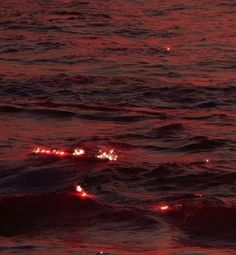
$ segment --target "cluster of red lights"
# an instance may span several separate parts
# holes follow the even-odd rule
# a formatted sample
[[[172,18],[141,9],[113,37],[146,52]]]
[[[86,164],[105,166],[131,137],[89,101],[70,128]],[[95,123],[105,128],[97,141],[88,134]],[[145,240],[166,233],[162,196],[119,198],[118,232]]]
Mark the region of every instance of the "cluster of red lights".
[[[73,157],[80,157],[85,155],[86,153],[84,149],[80,148],[78,148],[74,149],[72,153],[67,152],[63,150],[49,149],[47,149],[38,147],[33,150],[34,155],[35,154],[50,155],[62,157],[68,156]],[[107,151],[105,150],[99,150],[98,154],[95,154],[95,158],[103,160],[116,161],[118,157],[114,150],[115,149],[112,149]]]
[[[44,149],[37,147],[39,148],[34,149],[33,152],[33,153],[38,154],[54,155],[59,156],[67,156],[70,154],[62,150],[58,150]]]
[[[43,155],[48,155],[62,157],[81,157],[87,154],[85,150],[81,148],[77,148],[72,151],[73,152],[68,152],[64,150],[53,149],[43,148],[38,147],[32,150],[34,154]],[[96,159],[103,160],[116,161],[118,157],[113,148],[112,150],[98,150],[100,151],[96,154],[94,154],[94,156]],[[94,196],[85,191],[80,185],[76,185],[75,187],[76,195],[77,195],[82,199],[90,199],[94,198]]]
[[[111,161],[116,161],[118,157],[115,153],[113,149],[109,151],[108,152],[100,150],[99,149],[99,154],[95,156],[97,157],[95,158],[102,159],[107,159]]]
[[[74,149],[72,153],[63,150],[51,149],[47,149],[38,147],[33,150],[33,153],[38,154],[46,155],[50,155],[62,157],[80,157],[86,155],[86,151],[82,148],[78,148]],[[99,150],[97,154],[94,154],[94,157],[97,159],[103,160],[116,161],[118,157],[113,148],[109,150]],[[166,213],[176,209],[182,206],[182,204],[174,205],[163,204],[159,204],[154,207],[154,210],[159,212],[162,213]],[[94,198],[94,196],[85,191],[80,185],[76,185],[75,187],[76,195],[77,195],[82,199],[90,199]],[[206,164],[207,163],[211,162],[209,158],[205,159]],[[202,194],[197,194],[195,195],[202,198]]]

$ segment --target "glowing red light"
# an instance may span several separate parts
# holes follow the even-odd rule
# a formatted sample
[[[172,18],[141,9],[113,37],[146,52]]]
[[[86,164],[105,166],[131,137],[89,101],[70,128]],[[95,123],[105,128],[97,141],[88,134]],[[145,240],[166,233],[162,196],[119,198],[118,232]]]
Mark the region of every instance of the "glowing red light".
[[[40,148],[36,148],[38,149],[34,149],[33,152],[37,154],[38,153],[40,152]]]
[[[99,150],[99,154],[95,156],[97,157],[95,158],[102,159],[106,159],[112,161],[116,161],[118,157],[115,153],[113,148],[112,150],[111,148],[111,150],[107,152],[108,151],[105,151]]]
[[[156,206],[153,208],[157,211],[162,212],[166,212],[172,209],[171,208],[169,205],[157,205],[159,206]]]
[[[33,150],[33,153],[38,154],[54,155],[59,156],[80,157],[86,154],[84,149],[78,148],[74,149],[72,153],[67,152],[62,150],[50,149],[46,149],[38,147]],[[114,150],[115,149],[112,149],[108,151],[99,150],[98,154],[94,156],[98,159],[112,161],[116,161],[118,157]]]
[[[82,192],[83,190],[81,186],[79,185],[76,186],[76,191],[78,192]]]
[[[79,185],[77,185],[76,188],[77,194],[78,192],[79,197],[84,199],[87,198],[93,198],[93,196],[84,191],[84,189]]]
[[[168,52],[172,51],[171,50],[170,47],[167,47],[166,50]]]
[[[82,197],[87,197],[88,196],[87,193],[83,192],[81,194]]]
[[[35,149],[34,148],[33,153],[37,154],[41,154],[54,155],[66,156],[70,154],[66,152],[61,150],[54,150],[46,149],[42,149],[39,147]]]
[[[82,149],[77,148],[75,149],[74,150],[72,154],[74,156],[80,156],[85,154],[85,151]]]
[[[160,210],[165,211],[169,209],[169,206],[167,205],[163,206],[162,207],[161,205]]]
[[[199,193],[196,193],[195,196],[199,197],[203,197],[203,195]]]

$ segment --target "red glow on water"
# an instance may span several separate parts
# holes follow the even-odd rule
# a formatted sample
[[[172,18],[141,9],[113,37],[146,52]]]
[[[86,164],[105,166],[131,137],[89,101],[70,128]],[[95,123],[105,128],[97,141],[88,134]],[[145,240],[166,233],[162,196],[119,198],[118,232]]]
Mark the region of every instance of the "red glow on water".
[[[32,153],[39,154],[53,155],[60,156],[67,156],[70,154],[62,150],[58,150],[52,149],[54,150],[48,149],[43,149],[39,147],[38,147],[32,151],[34,152]]]
[[[171,210],[171,207],[169,205],[163,204],[161,205],[154,206],[154,210],[157,211],[162,212],[166,212]]]
[[[204,196],[200,193],[196,193],[195,196],[198,197],[202,197]]]
[[[85,155],[85,150],[81,148],[78,148],[74,149],[72,153],[61,150],[50,149],[46,149],[38,147],[33,150],[33,154],[50,155],[62,156],[79,157]],[[103,150],[99,150],[98,154],[96,154],[93,156],[97,158],[97,159],[113,161],[116,161],[118,157],[114,150],[115,149],[112,149],[108,151]]]
[[[95,157],[99,159],[104,159],[104,160],[106,159],[112,161],[116,161],[118,157],[114,151],[114,149],[109,150],[111,151],[105,151],[99,150],[99,154]]]
[[[74,156],[80,156],[85,154],[85,150],[84,150],[80,148],[76,148],[76,150],[75,148],[72,154]]]
[[[183,208],[184,205],[182,203],[178,203],[176,204],[170,204],[172,205],[164,204],[159,204],[154,206],[153,209],[158,212],[164,213],[172,211],[181,210],[179,209]]]
[[[163,205],[159,207],[159,210],[162,211],[167,211],[171,208],[167,205]]]
[[[161,205],[160,210],[165,211],[169,209],[169,206],[167,205],[163,206],[162,207]]]
[[[84,191],[84,190],[80,185],[76,185],[76,187],[75,188],[77,193],[81,199],[93,198],[94,196]]]

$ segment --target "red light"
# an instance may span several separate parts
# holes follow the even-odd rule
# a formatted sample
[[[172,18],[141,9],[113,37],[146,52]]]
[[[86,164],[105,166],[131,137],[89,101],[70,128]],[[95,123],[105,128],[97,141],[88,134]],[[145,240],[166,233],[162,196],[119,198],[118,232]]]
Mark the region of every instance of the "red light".
[[[95,197],[91,195],[84,191],[84,189],[79,185],[77,185],[76,188],[75,188],[80,198],[84,199],[88,198],[92,198]]]
[[[154,209],[155,210],[161,212],[166,212],[171,210],[172,208],[168,205],[157,205],[159,206],[155,206]]]
[[[43,149],[39,147],[38,147],[33,150],[33,153],[38,154],[43,154],[60,156],[79,157],[85,155],[85,150],[80,148],[78,148],[74,149],[72,153],[67,152],[62,150],[50,149]],[[97,159],[113,161],[116,161],[118,157],[114,150],[115,149],[112,149],[108,151],[99,150],[98,154],[96,154],[93,156],[97,158]]]
[[[105,151],[99,150],[99,153],[96,157],[96,158],[101,159],[107,159],[111,161],[116,161],[118,157],[115,153],[113,148],[112,150],[111,148],[111,150],[107,152]]]
[[[195,196],[199,197],[203,197],[203,195],[199,193],[196,193]]]
[[[74,156],[80,156],[85,154],[85,151],[82,149],[77,148],[76,150],[75,148],[72,154]]]
[[[167,205],[163,206],[162,207],[161,205],[160,210],[165,211],[169,209],[169,206]]]
[[[42,149],[39,147],[33,150],[33,153],[37,154],[41,154],[54,155],[66,156],[70,154],[66,152],[61,150],[57,150],[53,149],[55,150],[46,149]]]
[[[78,192],[82,192],[83,190],[81,186],[79,185],[76,186],[76,191]]]
[[[87,193],[83,192],[81,194],[82,197],[87,197],[88,196]]]

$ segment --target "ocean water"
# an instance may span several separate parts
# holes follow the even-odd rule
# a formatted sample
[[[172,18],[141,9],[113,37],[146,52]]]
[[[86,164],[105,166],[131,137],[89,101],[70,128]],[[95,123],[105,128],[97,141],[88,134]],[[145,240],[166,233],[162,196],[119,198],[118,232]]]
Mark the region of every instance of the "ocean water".
[[[26,254],[133,255],[211,255],[236,254],[236,68],[236,50],[235,23],[236,3],[231,0],[174,0],[118,0],[108,1],[89,0],[8,0],[0,2],[0,254]],[[76,148],[83,148],[87,153],[82,157],[74,157],[36,154],[32,153],[36,147],[63,150],[70,153]],[[118,155],[117,161],[101,160],[96,158],[98,150],[112,150]],[[82,198],[76,190],[76,185],[80,185],[92,197]]]

